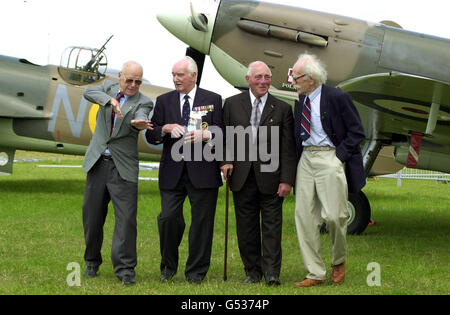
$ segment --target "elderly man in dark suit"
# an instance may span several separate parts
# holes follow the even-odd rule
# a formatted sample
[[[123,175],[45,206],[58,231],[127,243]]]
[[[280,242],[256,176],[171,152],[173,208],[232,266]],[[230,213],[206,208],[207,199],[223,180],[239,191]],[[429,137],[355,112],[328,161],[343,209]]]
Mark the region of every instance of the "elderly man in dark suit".
[[[85,277],[95,277],[102,262],[101,251],[103,239],[103,226],[106,218],[109,201],[113,202],[115,217],[115,225],[111,253],[111,257],[116,276],[126,285],[134,283],[135,273],[134,269],[137,263],[136,243],[137,233],[137,224],[136,220],[137,210],[138,176],[139,169],[138,160],[138,137],[140,130],[151,129],[151,125],[148,119],[149,113],[153,107],[152,101],[139,92],[143,74],[142,66],[132,60],[125,63],[119,75],[119,82],[107,81],[100,85],[87,88],[84,93],[84,97],[91,102],[99,105],[96,128],[83,162],[83,168],[87,175],[86,186],[83,205],[83,220],[86,246],[85,255],[86,266]]]
[[[154,130],[149,130],[146,134],[147,140],[153,144],[163,143],[163,149],[159,171],[159,183],[161,199],[161,212],[158,217],[158,224],[160,237],[161,263],[161,281],[165,282],[171,279],[177,271],[178,265],[178,248],[181,242],[185,227],[185,223],[183,215],[183,206],[186,196],[190,198],[192,219],[189,235],[189,255],[186,263],[185,276],[190,283],[200,283],[204,278],[209,268],[212,245],[215,211],[219,188],[222,184],[220,173],[219,162],[205,159],[203,155],[195,156],[195,146],[200,144],[200,149],[207,145],[213,145],[211,141],[213,134],[210,127],[222,128],[222,100],[220,95],[200,88],[196,86],[197,72],[197,65],[191,57],[185,57],[173,66],[172,73],[175,90],[157,97],[154,113],[151,120],[154,125]],[[193,120],[197,119],[196,124],[189,123]]]
[[[272,75],[270,70],[266,64],[259,60],[250,64],[246,78],[250,90],[229,98],[225,101],[223,117],[224,125],[227,129],[226,138],[226,160],[222,164],[221,168],[224,175],[230,182],[230,187],[233,193],[236,217],[238,244],[246,275],[244,283],[257,283],[264,275],[267,285],[279,285],[282,255],[281,250],[282,218],[282,206],[284,198],[289,194],[294,183],[296,166],[293,118],[292,109],[290,105],[273,97],[268,91],[271,81]],[[238,129],[230,133],[230,127],[242,127],[251,132],[241,135]],[[239,149],[237,143],[245,139],[245,147]],[[239,157],[243,151],[246,156]],[[265,155],[270,152],[268,160]]]
[[[293,69],[293,75],[300,97],[295,106],[295,134],[297,154],[300,159],[297,170],[296,187],[296,205],[295,216],[299,241],[305,268],[308,273],[304,281],[295,283],[295,287],[307,287],[324,284],[326,275],[326,270],[320,254],[320,228],[324,219],[333,244],[331,283],[341,284],[345,279],[346,239],[348,212],[347,206],[348,192],[359,192],[365,184],[365,176],[360,148],[360,144],[364,139],[364,130],[358,113],[349,94],[324,84],[327,78],[327,73],[321,62],[313,55],[305,54],[300,56]]]

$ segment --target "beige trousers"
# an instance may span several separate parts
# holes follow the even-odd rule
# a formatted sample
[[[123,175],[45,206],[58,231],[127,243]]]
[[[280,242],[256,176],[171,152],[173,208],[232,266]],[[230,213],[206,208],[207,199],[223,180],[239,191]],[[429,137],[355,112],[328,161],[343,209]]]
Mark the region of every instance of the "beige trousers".
[[[345,261],[347,248],[346,239],[348,212],[347,204],[348,194],[347,185],[343,163],[336,157],[335,150],[326,151],[303,151],[297,170],[296,186],[295,190],[296,198],[295,218],[300,248],[305,268],[308,273],[307,278],[318,280],[326,280],[326,269],[321,256],[320,227],[325,221],[332,243],[332,265],[338,265]]]

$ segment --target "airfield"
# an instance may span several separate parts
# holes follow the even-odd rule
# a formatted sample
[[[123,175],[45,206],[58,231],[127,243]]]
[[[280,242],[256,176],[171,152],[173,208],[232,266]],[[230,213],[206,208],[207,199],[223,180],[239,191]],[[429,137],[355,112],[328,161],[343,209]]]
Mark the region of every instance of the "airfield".
[[[82,157],[18,151],[13,175],[0,177],[0,294],[57,294],[65,294],[198,295],[351,295],[394,295],[401,294],[446,295],[450,293],[448,277],[450,266],[449,235],[450,231],[450,185],[431,181],[405,180],[399,188],[395,179],[370,179],[364,190],[371,202],[373,218],[378,224],[368,227],[361,236],[348,236],[347,278],[341,286],[331,286],[329,279],[325,286],[303,289],[294,288],[293,283],[303,279],[306,273],[302,262],[295,228],[294,215],[295,198],[292,194],[285,200],[283,218],[283,257],[280,287],[267,287],[264,282],[254,285],[243,285],[244,273],[236,241],[234,210],[230,206],[227,281],[223,282],[225,207],[225,188],[221,187],[217,207],[211,267],[204,282],[199,285],[188,284],[184,277],[184,265],[187,258],[187,233],[191,216],[186,204],[184,214],[187,225],[180,251],[180,268],[172,281],[168,283],[159,283],[159,240],[156,217],[160,211],[160,201],[157,181],[140,181],[138,207],[138,264],[136,270],[136,285],[125,288],[114,275],[110,259],[111,240],[114,222],[113,209],[111,205],[105,225],[105,236],[102,254],[104,261],[97,278],[87,279],[82,276],[85,266],[83,261],[84,243],[81,213],[85,181],[85,175],[80,167],[39,167],[39,165],[81,165]],[[324,234],[322,240],[324,261],[328,267],[331,263],[331,246],[329,236]],[[81,276],[78,283],[70,281],[73,277],[77,264],[81,269]],[[156,171],[141,171],[140,177],[157,177]]]

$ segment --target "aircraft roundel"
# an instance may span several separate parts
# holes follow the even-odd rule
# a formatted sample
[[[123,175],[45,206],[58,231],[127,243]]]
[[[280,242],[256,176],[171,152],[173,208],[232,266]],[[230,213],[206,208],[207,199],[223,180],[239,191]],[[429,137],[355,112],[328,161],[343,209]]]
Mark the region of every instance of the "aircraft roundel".
[[[92,133],[93,135],[96,127],[97,113],[99,109],[99,105],[97,104],[93,104],[89,112],[89,126]]]
[[[387,95],[383,95],[374,93],[358,92],[350,92],[354,100],[382,112],[394,115],[398,117],[410,119],[426,123],[430,112],[431,104],[421,101],[406,98]],[[450,111],[445,107],[441,107],[437,119],[437,124],[442,125],[450,125]]]

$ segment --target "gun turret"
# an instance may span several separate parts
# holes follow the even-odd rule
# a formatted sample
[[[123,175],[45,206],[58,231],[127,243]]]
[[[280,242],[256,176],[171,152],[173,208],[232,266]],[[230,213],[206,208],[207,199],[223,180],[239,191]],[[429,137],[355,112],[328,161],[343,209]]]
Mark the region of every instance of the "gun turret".
[[[106,44],[110,41],[113,36],[112,34],[103,45],[100,49],[98,49],[96,54],[92,56],[91,60],[84,66],[82,70],[88,72],[96,72],[96,70],[98,67],[102,59],[101,55],[106,48]]]

